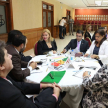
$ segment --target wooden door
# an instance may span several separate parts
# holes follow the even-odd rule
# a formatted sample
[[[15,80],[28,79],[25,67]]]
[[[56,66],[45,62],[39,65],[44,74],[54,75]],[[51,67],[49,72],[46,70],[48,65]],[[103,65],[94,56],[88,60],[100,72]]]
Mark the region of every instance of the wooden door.
[[[54,6],[48,3],[44,2],[43,3],[43,15],[42,13],[43,19],[43,29],[47,29],[50,30],[52,37],[53,35],[54,21],[54,16],[53,9],[54,11]]]

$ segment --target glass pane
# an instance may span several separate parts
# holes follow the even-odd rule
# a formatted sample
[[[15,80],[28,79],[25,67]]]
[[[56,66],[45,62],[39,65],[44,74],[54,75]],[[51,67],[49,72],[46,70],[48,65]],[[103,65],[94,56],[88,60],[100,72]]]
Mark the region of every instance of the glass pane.
[[[47,9],[47,5],[45,4],[43,4],[43,9]]]
[[[52,6],[48,6],[48,9],[51,10],[52,10]]]
[[[0,34],[7,33],[6,27],[6,23],[5,10],[5,6],[0,5]]]
[[[51,12],[48,12],[48,27],[51,27]]]
[[[43,12],[43,27],[46,27],[46,12]]]

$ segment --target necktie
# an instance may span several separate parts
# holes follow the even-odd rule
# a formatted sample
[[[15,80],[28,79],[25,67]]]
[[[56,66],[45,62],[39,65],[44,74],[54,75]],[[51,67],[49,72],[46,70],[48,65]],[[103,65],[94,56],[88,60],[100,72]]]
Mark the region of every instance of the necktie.
[[[80,43],[81,42],[77,42],[77,47],[79,51]]]

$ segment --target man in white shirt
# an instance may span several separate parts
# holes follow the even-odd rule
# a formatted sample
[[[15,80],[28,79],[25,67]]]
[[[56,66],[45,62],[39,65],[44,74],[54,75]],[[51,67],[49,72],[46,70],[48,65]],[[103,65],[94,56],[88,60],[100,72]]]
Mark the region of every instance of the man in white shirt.
[[[63,28],[66,23],[66,20],[63,16],[62,19],[59,24],[59,37],[60,39],[64,39],[62,35],[63,31]]]

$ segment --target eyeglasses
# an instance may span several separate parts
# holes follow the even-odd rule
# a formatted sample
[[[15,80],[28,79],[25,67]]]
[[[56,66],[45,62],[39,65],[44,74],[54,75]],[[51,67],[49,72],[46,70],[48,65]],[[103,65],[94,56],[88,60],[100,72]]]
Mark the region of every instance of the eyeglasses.
[[[100,36],[95,36],[95,38],[100,38]]]
[[[83,36],[75,36],[81,38]]]

